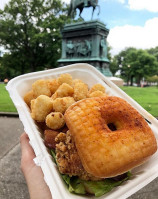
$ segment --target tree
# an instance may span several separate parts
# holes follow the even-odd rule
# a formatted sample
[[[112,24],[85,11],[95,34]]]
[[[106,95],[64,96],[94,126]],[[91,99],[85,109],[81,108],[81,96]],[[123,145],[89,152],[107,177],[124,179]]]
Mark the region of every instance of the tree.
[[[115,56],[112,58],[111,59],[109,67],[111,72],[112,72],[112,73],[114,77],[116,73],[119,69],[119,65],[118,61],[117,56]]]
[[[158,76],[156,75],[152,76],[148,76],[147,78],[147,81],[151,83],[157,83],[157,88],[158,86]]]
[[[121,68],[121,72],[122,76],[126,77],[127,82],[127,84],[130,79],[131,85],[133,84],[133,78],[135,77],[137,81],[137,84],[140,85],[140,82],[143,77],[146,77],[150,75],[154,75],[155,71],[156,72],[158,64],[156,59],[155,56],[151,55],[145,50],[138,49],[132,48],[128,48],[120,53],[118,56],[119,63],[122,67]]]
[[[156,57],[156,58],[158,62],[158,45],[157,47],[149,49],[150,50],[147,50],[148,53]]]
[[[113,75],[114,77],[116,73],[119,69],[118,61],[117,60],[117,56],[112,57],[111,52],[112,47],[108,44],[107,55],[108,58],[110,62],[109,65],[110,70]]]
[[[0,10],[0,45],[2,45],[10,52],[3,59],[2,64],[6,67],[11,68],[17,70],[22,74],[31,71],[35,71],[47,68],[52,68],[57,67],[57,61],[60,57],[61,51],[61,36],[60,31],[63,26],[68,19],[67,15],[68,9],[67,5],[59,0],[11,0],[9,4],[5,6],[4,10]],[[10,60],[11,62],[6,61]]]
[[[156,57],[158,63],[158,45],[157,47],[149,49],[148,52],[150,54]],[[156,74],[158,75],[158,68],[157,66]]]

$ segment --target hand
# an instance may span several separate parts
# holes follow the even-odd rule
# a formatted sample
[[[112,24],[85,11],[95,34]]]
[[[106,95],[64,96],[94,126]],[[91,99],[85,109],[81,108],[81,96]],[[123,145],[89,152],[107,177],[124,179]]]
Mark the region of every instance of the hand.
[[[44,176],[42,171],[40,167],[35,164],[33,160],[35,157],[34,151],[29,143],[29,139],[26,133],[23,133],[20,138],[21,149],[22,153],[21,162],[21,169],[23,173],[26,180],[30,196],[30,199],[52,199],[50,191],[47,185],[44,180]]]

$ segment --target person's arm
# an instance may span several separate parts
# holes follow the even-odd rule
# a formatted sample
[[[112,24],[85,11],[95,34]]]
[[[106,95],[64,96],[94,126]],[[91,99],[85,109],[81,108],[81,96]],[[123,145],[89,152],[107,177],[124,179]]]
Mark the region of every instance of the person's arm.
[[[21,149],[22,153],[21,160],[21,169],[23,173],[26,180],[30,196],[30,199],[52,199],[50,191],[46,183],[45,184],[43,173],[40,167],[35,164],[33,160],[35,157],[34,151],[33,150],[29,143],[29,139],[26,133],[23,133],[20,138]]]

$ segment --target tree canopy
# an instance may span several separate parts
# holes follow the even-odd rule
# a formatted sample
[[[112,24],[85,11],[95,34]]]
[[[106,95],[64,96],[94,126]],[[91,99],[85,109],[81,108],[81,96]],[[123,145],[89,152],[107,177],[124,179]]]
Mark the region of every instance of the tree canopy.
[[[57,66],[57,61],[60,57],[61,51],[61,36],[60,31],[63,26],[68,19],[67,15],[68,9],[67,5],[59,0],[12,0],[5,6],[4,10],[0,10],[0,45],[4,47],[8,52],[1,61],[1,67],[5,67],[6,74],[9,78],[21,74],[28,72],[33,71],[41,70],[47,68],[53,68]],[[11,71],[8,70],[11,68]]]
[[[121,74],[121,76],[125,78],[128,84],[129,80],[130,81],[132,86],[133,82],[133,78],[135,78],[138,84],[139,85],[142,78],[145,77],[154,75],[157,71],[158,67],[158,63],[155,56],[151,54],[149,54],[146,50],[131,48],[127,48],[119,53],[115,58],[114,60],[115,62],[119,67]]]

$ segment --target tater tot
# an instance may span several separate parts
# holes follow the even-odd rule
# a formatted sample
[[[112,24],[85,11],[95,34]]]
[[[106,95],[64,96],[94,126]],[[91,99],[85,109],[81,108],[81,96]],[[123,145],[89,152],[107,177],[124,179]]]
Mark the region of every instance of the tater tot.
[[[104,87],[100,84],[97,84],[93,85],[89,91],[89,93],[91,93],[95,91],[100,91],[104,93],[105,93],[105,87]]]
[[[47,116],[45,122],[46,120],[46,125],[50,128],[54,130],[56,130],[62,128],[65,124],[64,117],[62,113],[58,112],[52,112],[48,115]]]
[[[89,98],[93,97],[97,97],[106,96],[106,94],[101,91],[97,90],[98,91],[95,91],[91,93],[90,93],[88,97],[91,97]]]
[[[57,80],[58,80],[59,85],[62,85],[64,83],[68,83],[66,84],[72,85],[73,79],[72,81],[72,76],[70,74],[66,73],[65,74],[61,74]]]
[[[74,86],[74,93],[73,98],[74,96],[75,101],[80,101],[78,100],[85,99],[87,96],[88,92],[88,88],[87,84],[83,83],[76,83]]]
[[[35,98],[39,96],[40,95],[45,95],[50,97],[52,95],[50,90],[48,82],[50,81],[47,80],[41,79],[36,81],[32,84],[32,88],[33,92]]]
[[[52,95],[52,99],[60,98],[63,97],[72,96],[74,91],[73,92],[73,88],[68,84],[66,83],[62,83],[64,84],[60,85],[56,92]]]
[[[26,104],[30,107],[31,105],[31,100],[34,99],[33,91],[32,90],[28,92],[27,92],[24,97],[24,100]]]
[[[44,122],[46,117],[53,109],[53,102],[51,98],[45,95],[41,95],[36,98],[37,99],[31,100],[31,115],[33,119],[39,122]]]
[[[73,97],[64,97],[62,98],[57,98],[54,100],[53,101],[53,107],[54,111],[63,113],[64,114],[67,108],[74,103],[75,103],[75,101]]]
[[[84,83],[82,80],[78,79],[74,79],[73,82],[73,86],[77,83]]]
[[[54,94],[56,90],[57,90],[60,85],[56,79],[53,79],[48,81],[49,88],[51,92],[51,94]]]

